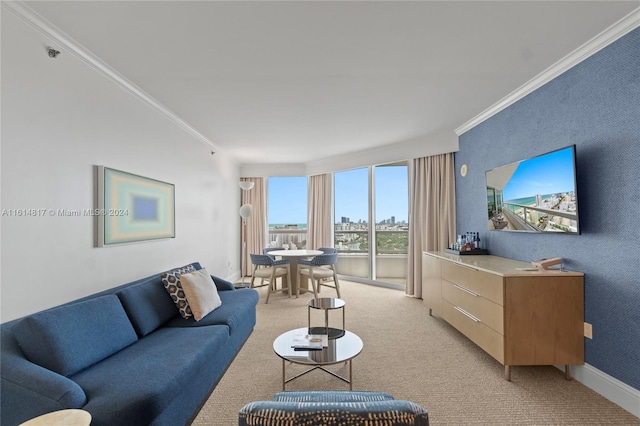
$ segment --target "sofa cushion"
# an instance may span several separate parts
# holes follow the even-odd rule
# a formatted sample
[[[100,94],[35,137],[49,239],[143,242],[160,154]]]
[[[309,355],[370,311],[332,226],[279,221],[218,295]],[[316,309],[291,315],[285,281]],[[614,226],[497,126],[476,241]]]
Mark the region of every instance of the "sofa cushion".
[[[166,327],[187,327],[217,325],[227,325],[231,334],[245,322],[250,322],[252,326],[255,322],[256,311],[255,307],[258,302],[258,293],[252,289],[240,289],[231,291],[221,291],[218,293],[221,299],[222,305],[207,315],[199,321],[195,321],[193,318],[185,319],[178,316],[167,323]]]
[[[77,383],[83,388],[88,396],[88,403],[83,408],[94,415],[95,425],[142,425],[157,424],[153,422],[174,399],[186,396],[199,401],[204,395],[193,393],[194,386],[201,381],[201,375],[205,365],[216,364],[221,375],[228,364],[220,359],[229,341],[228,326],[211,326],[193,328],[161,328],[114,355],[71,377]],[[209,388],[214,384],[208,383]]]
[[[208,272],[204,268],[197,271],[180,275],[180,280],[195,321],[199,321],[205,316],[220,306],[222,303],[215,284]]]
[[[180,279],[180,275],[196,271],[195,267],[191,264],[181,267],[172,269],[172,270],[161,273],[161,280],[167,292],[168,292],[179,311],[181,316],[186,319],[192,317],[192,313],[182,286]]]
[[[135,342],[137,338],[135,331],[116,295],[107,295],[37,313],[24,318],[14,325],[13,330],[16,339],[28,360],[63,375],[69,376],[115,353]]]
[[[142,337],[152,332],[172,318],[179,316],[174,303],[171,298],[167,296],[167,292],[163,286],[160,278],[160,274],[143,279],[121,290],[116,293],[129,317],[139,337]]]

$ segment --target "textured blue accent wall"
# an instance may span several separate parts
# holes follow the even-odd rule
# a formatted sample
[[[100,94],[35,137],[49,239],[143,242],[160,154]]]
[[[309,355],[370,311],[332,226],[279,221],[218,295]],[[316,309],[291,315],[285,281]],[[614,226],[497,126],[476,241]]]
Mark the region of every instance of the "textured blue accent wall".
[[[527,261],[548,257],[563,257],[565,268],[585,272],[585,321],[593,324],[593,340],[585,339],[586,362],[636,389],[640,388],[640,29],[636,29],[499,113],[460,136],[460,150],[455,156],[456,170],[468,163],[469,171],[465,179],[456,173],[457,232],[481,231],[483,242],[492,254]],[[582,235],[532,234],[528,233],[488,231],[485,171],[506,164],[567,146],[576,144],[578,207]]]

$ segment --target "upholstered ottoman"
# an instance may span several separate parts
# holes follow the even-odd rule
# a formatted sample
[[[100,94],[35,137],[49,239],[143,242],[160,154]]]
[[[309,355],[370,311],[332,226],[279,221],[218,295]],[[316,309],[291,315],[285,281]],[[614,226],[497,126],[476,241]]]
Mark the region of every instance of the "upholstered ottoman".
[[[428,414],[426,409],[415,403],[404,400],[395,400],[392,395],[383,392],[349,391],[309,391],[305,392],[278,392],[271,401],[259,401],[250,403],[241,408],[239,415],[239,426],[295,426],[299,425],[346,426],[352,425],[385,426],[428,426]]]

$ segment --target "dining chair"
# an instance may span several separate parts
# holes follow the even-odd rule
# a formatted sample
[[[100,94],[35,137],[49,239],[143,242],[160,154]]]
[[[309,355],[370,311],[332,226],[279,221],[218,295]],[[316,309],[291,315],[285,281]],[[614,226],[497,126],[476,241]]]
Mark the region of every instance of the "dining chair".
[[[276,260],[276,256],[275,256],[269,253],[272,251],[278,251],[285,250],[285,248],[281,246],[277,247],[267,247],[263,248],[263,254],[267,255],[273,259],[274,260]]]
[[[268,303],[270,294],[277,291],[276,279],[281,277],[282,285],[282,290],[286,289],[284,286],[286,282],[289,299],[292,294],[291,289],[290,260],[286,259],[280,260],[274,260],[271,256],[264,254],[250,254],[252,264],[254,265],[250,287],[252,288],[264,286],[268,286],[269,290],[267,294],[266,303]],[[256,278],[261,278],[261,284],[256,286],[254,283]]]
[[[268,255],[273,259],[275,260],[275,256],[269,254],[269,252],[273,251],[284,250],[284,248],[282,247],[267,247],[263,249],[263,254]]]
[[[337,253],[337,249],[336,249],[332,247],[321,247],[317,249],[321,251],[325,254],[330,254]],[[326,278],[322,279],[322,281],[327,282],[331,282],[333,278],[331,277]],[[322,266],[325,267],[327,266]]]
[[[314,296],[317,300],[320,287],[324,286],[336,289],[338,298],[340,298],[340,288],[339,283],[335,269],[338,257],[338,253],[331,253],[313,256],[310,260],[302,259],[298,260],[298,282],[300,282],[303,275],[311,280]],[[326,284],[333,281],[334,285]],[[299,294],[299,285],[298,287],[298,296]]]
[[[325,254],[332,254],[337,252],[337,249],[330,247],[321,247],[317,249],[321,251]]]

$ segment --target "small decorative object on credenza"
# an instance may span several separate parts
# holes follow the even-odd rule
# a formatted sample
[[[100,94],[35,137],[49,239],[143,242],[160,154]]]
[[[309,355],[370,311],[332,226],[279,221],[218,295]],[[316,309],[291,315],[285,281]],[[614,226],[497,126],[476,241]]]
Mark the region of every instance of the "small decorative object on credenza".
[[[464,234],[458,234],[456,242],[449,247],[445,249],[445,252],[458,255],[487,255],[489,251],[481,248],[480,243],[481,241],[479,232],[467,232]]]
[[[531,262],[533,266],[540,270],[547,270],[552,269],[551,267],[556,265],[560,265],[560,269],[562,269],[562,265],[563,259],[561,258],[556,257],[552,258],[546,258],[534,261]]]
[[[447,253],[458,255],[487,255],[490,253],[485,249],[478,249],[462,250],[458,250],[447,248],[444,251]]]

